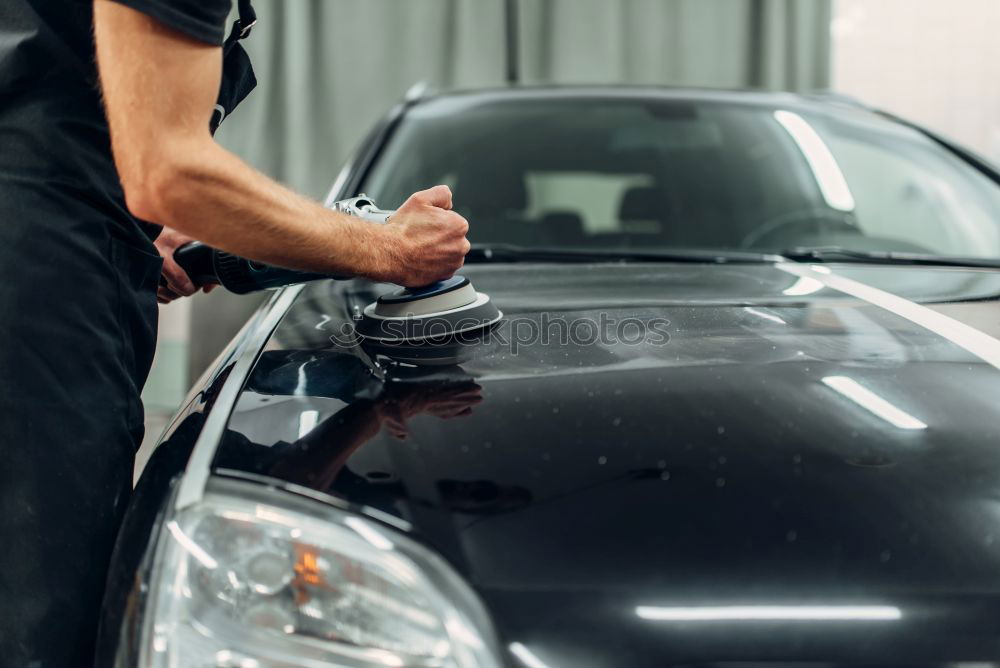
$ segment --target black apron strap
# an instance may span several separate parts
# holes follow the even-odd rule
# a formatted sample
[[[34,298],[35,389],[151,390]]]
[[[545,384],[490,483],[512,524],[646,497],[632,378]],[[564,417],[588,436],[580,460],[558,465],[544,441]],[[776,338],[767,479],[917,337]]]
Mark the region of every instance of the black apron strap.
[[[249,36],[252,29],[257,22],[257,17],[250,0],[238,0],[238,8],[239,18],[234,22],[233,27],[223,45],[223,76],[217,101],[210,122],[210,129],[213,135],[223,121],[255,87],[257,83],[249,57],[239,42]]]
[[[251,30],[257,22],[257,16],[251,4],[250,0],[238,0],[238,10],[239,18],[234,28],[239,30],[239,35],[238,39],[243,39],[249,36]]]

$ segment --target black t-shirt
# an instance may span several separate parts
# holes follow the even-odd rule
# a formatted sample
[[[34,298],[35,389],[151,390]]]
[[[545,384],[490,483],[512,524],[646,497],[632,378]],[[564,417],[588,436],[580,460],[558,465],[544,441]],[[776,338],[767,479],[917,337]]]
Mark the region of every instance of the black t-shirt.
[[[71,225],[73,205],[95,208],[111,222],[113,235],[134,244],[145,244],[158,233],[159,227],[133,218],[125,207],[124,198],[111,154],[109,134],[100,99],[92,32],[92,0],[0,0],[0,211],[12,210],[3,199],[17,197],[19,192],[58,189],[67,202],[66,221]],[[223,43],[231,0],[116,0],[200,41],[219,45]]]

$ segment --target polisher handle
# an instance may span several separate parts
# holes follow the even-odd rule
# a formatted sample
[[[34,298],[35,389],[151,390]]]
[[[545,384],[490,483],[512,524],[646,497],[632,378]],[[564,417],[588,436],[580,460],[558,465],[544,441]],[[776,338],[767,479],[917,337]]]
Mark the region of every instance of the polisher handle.
[[[200,242],[194,241],[179,247],[174,252],[173,257],[176,263],[183,269],[194,284],[199,287],[209,283],[218,282],[214,268],[213,259],[214,249]]]
[[[198,242],[192,242],[176,249],[174,253],[174,259],[188,275],[197,287],[210,283],[218,283],[233,293],[242,294],[313,280],[327,278],[343,278],[326,274],[305,272],[272,266],[252,261],[210,247]]]

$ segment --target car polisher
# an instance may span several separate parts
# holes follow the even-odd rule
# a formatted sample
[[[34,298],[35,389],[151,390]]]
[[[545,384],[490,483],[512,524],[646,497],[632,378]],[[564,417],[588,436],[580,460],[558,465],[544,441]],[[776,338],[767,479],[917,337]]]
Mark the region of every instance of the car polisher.
[[[477,292],[466,277],[456,275],[446,280],[419,288],[403,288],[380,297],[365,309],[355,325],[355,330],[360,337],[386,344],[399,344],[409,342],[433,342],[491,326],[502,318],[502,314],[486,294]],[[173,257],[197,286],[217,282],[232,293],[243,294],[318,279],[344,279],[349,277],[299,271],[272,266],[245,259],[193,241],[177,249]],[[372,199],[363,194],[357,197],[332,203],[331,209],[376,223],[385,223],[395,211],[378,209]]]
[[[502,315],[486,294],[477,292],[466,277],[454,276],[446,280],[417,289],[402,289],[380,297],[365,309],[355,328],[358,334],[364,338],[385,343],[436,340],[489,326],[499,321]]]

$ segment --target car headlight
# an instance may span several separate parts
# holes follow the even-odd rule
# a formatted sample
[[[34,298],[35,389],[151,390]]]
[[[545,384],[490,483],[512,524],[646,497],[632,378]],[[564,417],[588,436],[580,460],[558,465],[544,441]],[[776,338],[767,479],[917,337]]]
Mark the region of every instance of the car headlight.
[[[161,667],[232,666],[263,668],[282,666],[426,666],[457,667],[498,665],[490,622],[474,594],[443,560],[405,536],[360,516],[302,497],[247,482],[213,479],[202,501],[166,519],[157,544],[141,641],[140,665]]]

